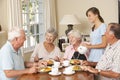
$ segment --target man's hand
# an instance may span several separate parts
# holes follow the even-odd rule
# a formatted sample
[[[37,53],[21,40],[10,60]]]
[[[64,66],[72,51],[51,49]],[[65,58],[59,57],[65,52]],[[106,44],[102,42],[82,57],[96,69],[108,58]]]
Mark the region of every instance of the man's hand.
[[[95,67],[97,63],[98,62],[95,62],[83,61],[81,65],[87,66],[91,66]]]
[[[90,66],[92,64],[88,61],[82,61],[81,65],[88,66]]]
[[[98,74],[98,70],[92,67],[88,66],[81,66],[82,70],[92,72],[90,73]]]
[[[87,66],[87,71],[92,72],[90,73],[98,74],[98,69],[93,68],[89,66]]]
[[[34,66],[28,69],[26,69],[27,73],[33,74],[31,73],[37,73],[37,68]]]

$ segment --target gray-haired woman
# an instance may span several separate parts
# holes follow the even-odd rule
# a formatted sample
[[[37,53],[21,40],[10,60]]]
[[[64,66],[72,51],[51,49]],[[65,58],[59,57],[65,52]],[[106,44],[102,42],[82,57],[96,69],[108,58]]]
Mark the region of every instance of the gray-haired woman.
[[[82,39],[81,41],[82,37],[79,31],[77,30],[71,30],[68,34],[69,41],[71,45],[67,46],[65,50],[65,53],[63,58],[66,59],[71,60],[69,59],[74,59],[87,60],[87,55],[85,54],[86,55],[82,54],[79,54],[78,50],[77,50],[80,45],[81,45]]]
[[[37,45],[36,46],[34,51],[32,55],[31,56],[30,60],[33,61],[38,61],[40,59],[48,60],[49,59],[58,59],[60,56],[60,50],[57,46],[56,47],[53,43],[57,37],[58,35],[56,31],[53,27],[51,27],[46,31],[45,36],[45,41],[43,42],[41,42]]]

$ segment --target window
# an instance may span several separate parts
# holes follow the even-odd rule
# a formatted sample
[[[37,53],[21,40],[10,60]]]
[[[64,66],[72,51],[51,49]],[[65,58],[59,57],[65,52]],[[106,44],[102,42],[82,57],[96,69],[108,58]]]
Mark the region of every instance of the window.
[[[42,41],[43,41],[44,37],[45,30],[44,17],[44,0],[21,0],[22,2],[22,20],[23,26],[22,24],[24,31],[25,29],[25,33],[27,37],[26,36],[26,40],[24,44],[24,51],[34,49],[33,47],[38,43]]]

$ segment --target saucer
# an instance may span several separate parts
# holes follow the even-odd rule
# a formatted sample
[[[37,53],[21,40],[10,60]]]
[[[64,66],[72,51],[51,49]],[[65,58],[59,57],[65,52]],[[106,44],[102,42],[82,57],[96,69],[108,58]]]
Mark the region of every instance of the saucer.
[[[57,68],[62,68],[64,66],[60,66]],[[51,66],[54,68],[56,66]]]
[[[51,72],[49,72],[50,75],[55,76],[61,75],[61,72],[58,72],[58,74],[55,74]]]
[[[62,64],[62,66],[66,67],[71,66],[69,65],[71,64],[67,65]]]
[[[70,75],[74,74],[76,72],[74,71],[73,71],[70,73],[64,71],[63,74]]]

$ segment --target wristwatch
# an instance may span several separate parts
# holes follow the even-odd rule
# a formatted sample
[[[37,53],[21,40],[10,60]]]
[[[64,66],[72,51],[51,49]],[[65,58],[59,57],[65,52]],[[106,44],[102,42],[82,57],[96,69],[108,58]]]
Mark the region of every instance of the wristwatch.
[[[98,74],[100,74],[101,70],[99,68],[98,70]]]

